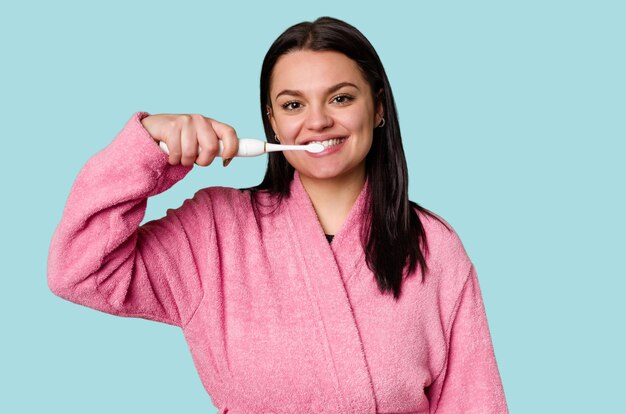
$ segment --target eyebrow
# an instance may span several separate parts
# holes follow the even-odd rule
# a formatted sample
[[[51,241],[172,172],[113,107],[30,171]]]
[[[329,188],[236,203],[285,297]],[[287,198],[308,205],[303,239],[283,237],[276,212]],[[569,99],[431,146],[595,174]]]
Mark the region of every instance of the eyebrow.
[[[341,82],[327,89],[326,93],[331,93],[335,92],[340,89],[347,86],[353,87],[358,90],[359,90],[358,86],[350,82]],[[275,97],[275,99],[277,99],[282,95],[298,96],[302,96],[302,92],[297,90],[293,90],[285,89],[278,93]]]

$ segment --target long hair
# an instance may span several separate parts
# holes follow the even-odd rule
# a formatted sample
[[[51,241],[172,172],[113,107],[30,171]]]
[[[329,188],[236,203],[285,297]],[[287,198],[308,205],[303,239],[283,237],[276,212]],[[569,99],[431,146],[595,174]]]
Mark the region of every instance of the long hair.
[[[277,60],[283,55],[293,51],[302,50],[339,52],[356,62],[371,88],[372,94],[382,90],[382,95],[375,99],[380,99],[384,109],[385,122],[384,127],[374,129],[373,144],[365,160],[367,181],[370,186],[370,199],[367,204],[368,210],[361,231],[361,237],[367,264],[375,275],[381,293],[392,292],[395,299],[399,298],[404,275],[413,274],[419,264],[423,280],[427,271],[426,257],[428,250],[426,235],[417,211],[437,217],[422,207],[408,199],[408,175],[396,108],[391,88],[381,61],[374,48],[361,32],[347,23],[330,17],[321,17],[313,22],[302,22],[289,28],[277,38],[268,51],[263,62],[260,80],[260,105],[267,142],[278,143],[266,112],[271,103],[269,92],[272,73]],[[258,191],[268,192],[275,196],[278,205],[284,197],[289,196],[290,184],[294,176],[294,169],[281,153],[269,153],[266,173],[261,183],[252,189],[254,203],[256,199],[254,193]]]

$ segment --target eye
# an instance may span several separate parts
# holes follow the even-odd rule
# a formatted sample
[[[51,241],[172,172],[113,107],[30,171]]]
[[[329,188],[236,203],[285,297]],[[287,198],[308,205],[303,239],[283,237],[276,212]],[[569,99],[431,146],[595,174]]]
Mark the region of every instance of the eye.
[[[299,102],[295,101],[290,101],[281,105],[281,107],[285,110],[289,111],[293,111],[298,109],[302,106]]]
[[[341,94],[343,95],[339,95],[333,98],[332,102],[342,105],[342,104],[346,104],[349,103],[354,100],[354,97],[350,95],[346,94]]]

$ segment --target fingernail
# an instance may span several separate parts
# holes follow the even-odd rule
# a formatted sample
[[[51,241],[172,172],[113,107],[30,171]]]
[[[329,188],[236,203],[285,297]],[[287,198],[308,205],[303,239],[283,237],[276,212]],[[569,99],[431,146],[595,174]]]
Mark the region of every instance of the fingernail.
[[[223,167],[227,167],[229,165],[233,158],[224,158],[223,161]]]

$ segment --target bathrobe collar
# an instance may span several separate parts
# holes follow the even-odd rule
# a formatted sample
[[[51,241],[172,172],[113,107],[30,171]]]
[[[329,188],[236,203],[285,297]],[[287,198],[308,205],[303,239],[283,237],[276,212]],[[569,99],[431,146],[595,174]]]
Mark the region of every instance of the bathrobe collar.
[[[366,182],[346,219],[345,223],[329,245],[310,199],[303,186],[297,171],[292,181],[289,198],[285,200],[294,242],[294,250],[306,270],[303,276],[308,292],[320,321],[320,330],[325,336],[325,347],[327,359],[339,398],[346,413],[376,413],[376,407],[373,387],[362,343],[346,287],[351,278],[359,276],[363,261],[364,252],[361,242],[361,227],[369,198],[369,186]]]

